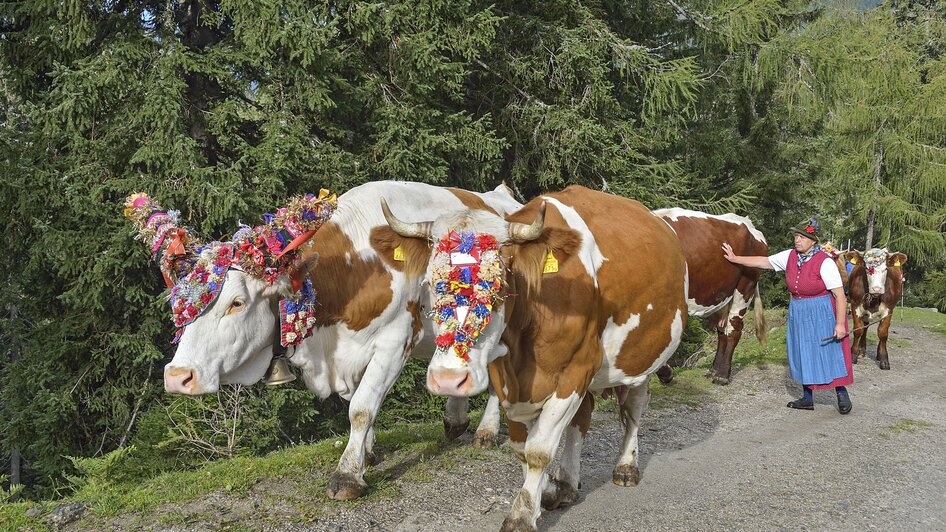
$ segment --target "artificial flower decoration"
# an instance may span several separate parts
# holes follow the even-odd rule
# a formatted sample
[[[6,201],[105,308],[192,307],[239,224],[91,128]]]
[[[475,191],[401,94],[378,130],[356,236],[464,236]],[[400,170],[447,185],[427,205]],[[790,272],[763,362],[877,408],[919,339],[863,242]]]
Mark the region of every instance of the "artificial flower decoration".
[[[808,226],[806,226],[805,231],[809,234],[814,234],[816,230],[820,230],[820,224],[813,218],[815,217],[810,217]]]
[[[456,355],[465,362],[469,360],[469,350],[490,321],[493,307],[501,292],[503,267],[496,239],[489,235],[477,235],[472,232],[451,232],[438,243],[432,265],[434,291],[433,318],[440,332],[435,341],[441,349],[453,348]]]
[[[331,216],[337,204],[336,196],[323,189],[318,196],[310,194],[293,198],[287,206],[272,214],[264,215],[265,224],[251,228],[243,225],[230,242],[214,242],[202,246],[187,237],[186,231],[177,226],[178,212],[164,213],[150,197],[144,194],[134,194],[126,200],[125,214],[138,225],[140,238],[150,244],[154,255],[164,242],[168,244],[160,265],[171,290],[169,297],[172,308],[172,320],[178,328],[175,342],[179,339],[184,327],[194,321],[214,302],[221,291],[230,267],[236,267],[272,286],[283,274],[292,280],[294,293],[280,301],[280,340],[283,346],[297,345],[310,335],[315,324],[314,312],[316,299],[311,280],[297,271],[301,258],[296,249],[310,238]]]
[[[879,249],[875,248],[867,251],[864,255],[865,266],[869,275],[873,275],[878,267],[886,264],[887,256],[886,249]]]
[[[151,251],[152,258],[156,258],[160,250],[164,248],[160,264],[161,271],[169,288],[173,286],[176,280],[186,275],[196,259],[199,242],[189,237],[186,230],[179,226],[180,212],[172,210],[165,212],[149,195],[142,193],[136,193],[128,197],[124,206],[124,215],[135,224],[137,231],[137,238],[145,242]]]

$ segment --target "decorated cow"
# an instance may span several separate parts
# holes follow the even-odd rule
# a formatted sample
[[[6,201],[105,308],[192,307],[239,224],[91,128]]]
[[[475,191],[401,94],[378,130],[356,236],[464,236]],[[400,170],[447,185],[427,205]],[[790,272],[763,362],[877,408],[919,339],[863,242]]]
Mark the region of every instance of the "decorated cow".
[[[437,348],[428,368],[427,385],[432,392],[450,396],[466,396],[482,392],[490,382],[505,409],[511,448],[521,461],[526,479],[503,523],[503,530],[535,530],[541,506],[550,509],[577,500],[580,448],[590,425],[594,393],[617,388],[625,435],[612,481],[621,486],[634,486],[638,481],[638,426],[648,399],[648,379],[677,349],[687,317],[686,265],[679,241],[669,226],[637,202],[574,185],[561,192],[540,196],[507,218],[484,210],[462,210],[416,224],[402,220],[409,214],[392,204],[384,213],[396,233],[422,243],[433,242],[422,261],[429,263],[425,278],[433,300]],[[564,435],[565,443],[557,473],[548,469]],[[419,244],[411,252],[425,252]]]
[[[855,250],[844,253],[845,260],[853,265],[847,280],[848,299],[853,319],[852,363],[856,363],[866,349],[867,328],[872,324],[879,323],[877,331],[878,343],[876,359],[881,370],[890,370],[887,343],[889,330],[894,310],[903,293],[903,266],[907,261],[907,256],[903,253],[874,248],[864,253]]]
[[[414,219],[433,217],[441,212],[465,208],[500,216],[521,207],[504,185],[484,194],[404,182],[373,182],[352,189],[338,198],[326,192],[295,198],[256,228],[242,227],[230,241],[203,244],[179,225],[176,212],[163,210],[146,195],[130,196],[125,212],[137,225],[139,234],[159,261],[170,290],[174,324],[178,327],[178,348],[164,372],[165,388],[171,393],[194,395],[216,392],[222,384],[253,384],[263,379],[279,345],[289,346],[289,362],[300,369],[307,388],[323,398],[334,392],[349,401],[350,438],[326,490],[330,498],[352,499],[365,492],[364,470],[372,459],[373,425],[381,404],[410,355],[428,358],[433,354],[432,323],[424,307],[429,306],[419,282],[426,268],[427,244],[395,234],[386,224],[377,200],[382,196]],[[448,438],[462,434],[469,423],[467,397],[448,399],[444,422]],[[474,440],[481,445],[493,444],[499,424],[498,402],[492,396]]]

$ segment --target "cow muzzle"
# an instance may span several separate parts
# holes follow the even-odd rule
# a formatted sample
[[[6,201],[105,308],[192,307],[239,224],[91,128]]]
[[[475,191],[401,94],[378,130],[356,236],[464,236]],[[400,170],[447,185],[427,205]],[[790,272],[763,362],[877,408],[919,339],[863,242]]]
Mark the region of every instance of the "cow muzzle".
[[[472,374],[465,368],[459,369],[429,369],[427,376],[427,387],[430,392],[437,395],[442,395],[464,397],[469,396],[472,390],[474,380]]]
[[[173,394],[188,395],[196,395],[200,394],[197,378],[196,370],[192,368],[180,367],[166,367],[164,374],[164,383],[166,392]]]

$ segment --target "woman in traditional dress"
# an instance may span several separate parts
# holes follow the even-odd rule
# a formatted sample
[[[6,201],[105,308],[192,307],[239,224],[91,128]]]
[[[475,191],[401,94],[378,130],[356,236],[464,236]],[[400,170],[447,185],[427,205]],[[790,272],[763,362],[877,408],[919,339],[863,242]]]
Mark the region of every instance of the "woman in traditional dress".
[[[835,388],[837,395],[838,409],[841,414],[848,414],[853,407],[846,386],[853,383],[850,343],[847,334],[846,300],[840,274],[835,263],[819,246],[819,225],[813,217],[794,227],[794,247],[771,256],[736,256],[727,242],[722,247],[726,259],[736,264],[785,272],[786,283],[791,294],[786,334],[787,352],[791,378],[803,385],[803,397],[786,404],[792,409],[814,410],[813,390]]]

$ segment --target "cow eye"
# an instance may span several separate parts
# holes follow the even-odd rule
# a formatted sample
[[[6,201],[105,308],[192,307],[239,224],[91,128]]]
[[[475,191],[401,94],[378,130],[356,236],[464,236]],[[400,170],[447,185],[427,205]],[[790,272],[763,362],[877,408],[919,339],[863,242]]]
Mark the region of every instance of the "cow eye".
[[[239,311],[244,307],[244,302],[241,298],[237,297],[231,303],[227,310],[227,314],[231,314]]]

